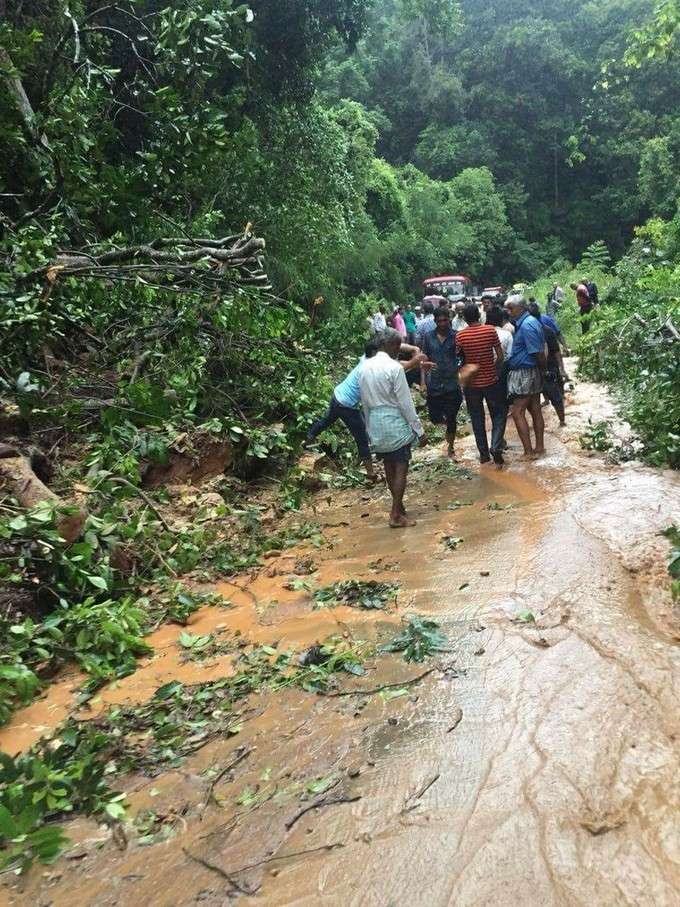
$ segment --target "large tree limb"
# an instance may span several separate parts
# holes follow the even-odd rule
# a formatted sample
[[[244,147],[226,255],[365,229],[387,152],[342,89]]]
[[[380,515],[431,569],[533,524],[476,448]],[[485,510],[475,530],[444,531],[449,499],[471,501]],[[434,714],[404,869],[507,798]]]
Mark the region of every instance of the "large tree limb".
[[[20,115],[25,129],[34,144],[41,145],[49,151],[49,144],[45,135],[39,129],[34,111],[17,71],[9,54],[4,48],[0,47],[0,71],[8,87],[10,95]]]
[[[46,502],[56,507],[64,507],[64,502],[40,480],[33,470],[30,460],[8,444],[1,444],[0,449],[0,487],[5,487],[19,502],[24,509],[31,509],[42,503]],[[71,512],[58,517],[56,524],[59,534],[68,542],[73,542],[80,536],[86,517],[84,512],[78,507]]]
[[[217,239],[183,237],[157,238],[148,243],[100,250],[65,251],[59,254],[48,265],[29,274],[25,280],[44,279],[48,288],[61,278],[66,276],[114,281],[140,280],[150,285],[185,291],[214,291],[224,285],[253,286],[262,289],[271,289],[263,265],[264,239],[253,236],[248,227],[243,234]]]

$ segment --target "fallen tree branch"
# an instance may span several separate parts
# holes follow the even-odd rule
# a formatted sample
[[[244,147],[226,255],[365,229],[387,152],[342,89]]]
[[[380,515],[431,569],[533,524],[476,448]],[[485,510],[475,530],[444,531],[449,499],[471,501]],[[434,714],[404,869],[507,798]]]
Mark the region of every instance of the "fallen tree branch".
[[[231,771],[239,764],[251,754],[252,750],[244,746],[239,748],[240,751],[236,757],[212,779],[208,787],[201,810],[201,818],[213,795],[215,788],[222,778]]]
[[[293,816],[285,825],[286,830],[290,830],[301,818],[309,812],[315,809],[333,805],[351,803],[356,802],[361,799],[361,795],[356,795],[352,796],[343,796],[330,799],[326,798],[322,798],[308,805]]]
[[[232,874],[236,874],[260,867],[273,862],[277,862],[323,851],[329,851],[346,846],[343,842],[336,842],[281,855],[276,855],[231,871]],[[223,872],[221,869],[217,871]]]
[[[147,364],[152,354],[153,350],[146,350],[135,361],[129,382],[129,386],[136,383],[142,375]]]
[[[9,54],[4,48],[0,47],[0,73],[4,76],[10,96],[13,100],[16,108],[20,115],[25,129],[32,141],[37,145],[41,145],[49,151],[49,144],[45,135],[40,131],[34,110],[27,95],[20,77]]]
[[[44,484],[34,472],[30,460],[10,445],[2,444],[0,448],[0,487],[5,486],[25,510],[30,510],[43,503],[48,503],[56,509],[64,509],[68,505]],[[81,508],[74,506],[68,508],[69,512],[57,514],[56,527],[60,535],[69,543],[74,542],[80,535],[86,519],[86,514]]]
[[[166,531],[171,532],[173,531],[165,519],[145,492],[122,477],[111,477],[107,480],[112,483],[122,485],[134,491],[155,515]]]
[[[418,803],[417,803],[424,795],[440,778],[440,773],[436,772],[433,776],[426,780],[416,792],[408,797],[402,809],[402,813],[411,811],[417,807]]]
[[[409,680],[395,682],[383,684],[370,689],[349,690],[335,691],[324,694],[330,697],[335,697],[355,695],[369,695],[380,692],[387,689],[396,688],[412,685],[418,683],[426,677],[434,672],[435,668],[431,668]]]
[[[226,872],[219,866],[191,852],[185,846],[182,849],[185,855],[192,860],[205,868],[218,874],[232,885],[235,890],[244,895],[250,896],[256,893],[258,888],[252,889],[241,886],[230,874]]]
[[[157,238],[147,243],[97,251],[91,247],[86,250],[60,252],[49,264],[29,273],[24,280],[44,280],[48,289],[62,277],[71,277],[119,282],[134,280],[163,289],[179,291],[214,291],[226,286],[255,287],[261,290],[271,289],[263,264],[264,240],[253,235],[248,227],[243,234],[228,236],[222,239],[194,238],[188,236]]]

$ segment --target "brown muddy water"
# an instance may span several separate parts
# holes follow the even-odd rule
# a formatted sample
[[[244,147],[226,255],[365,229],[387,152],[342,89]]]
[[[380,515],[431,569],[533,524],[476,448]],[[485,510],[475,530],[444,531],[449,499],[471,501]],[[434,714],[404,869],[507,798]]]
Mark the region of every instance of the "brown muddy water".
[[[255,907],[333,905],[340,907],[444,907],[448,905],[573,905],[670,907],[680,904],[680,806],[679,741],[680,621],[673,611],[665,568],[668,545],[657,533],[680,517],[679,477],[632,463],[616,466],[580,451],[577,438],[589,419],[614,418],[611,404],[602,389],[581,383],[569,401],[566,430],[549,417],[548,456],[534,464],[520,464],[513,430],[510,466],[502,472],[476,467],[471,438],[463,445],[471,479],[444,477],[424,468],[413,473],[407,500],[418,527],[399,533],[386,528],[387,495],[382,489],[318,499],[314,510],[331,545],[274,558],[257,576],[241,577],[221,588],[233,608],[205,608],[191,620],[192,633],[239,629],[249,640],[300,649],[332,635],[375,641],[391,637],[404,614],[417,613],[436,618],[451,639],[451,651],[420,665],[408,665],[396,654],[373,658],[368,675],[343,681],[339,691],[364,690],[353,695],[317,696],[297,690],[252,696],[240,734],[208,743],[174,772],[119,779],[131,802],[131,819],[146,809],[166,818],[168,840],[144,847],[130,821],[124,845],[107,827],[81,818],[66,825],[74,848],[53,867],[37,867],[23,880],[4,879],[6,903],[47,907],[120,907],[247,903]],[[205,664],[180,662],[177,627],[162,627],[151,639],[156,654],[133,675],[100,693],[93,713],[115,703],[144,701],[171,678],[190,684],[225,676],[233,670],[230,654]],[[400,582],[397,608],[385,613],[343,608],[315,610],[308,591],[285,589],[299,555],[312,554],[318,585],[349,577]],[[15,753],[74,711],[79,676],[66,677],[1,733],[0,748]],[[307,783],[332,776],[336,783],[327,793],[300,798]],[[374,692],[388,683],[409,691],[395,698]],[[444,533],[465,539],[454,552],[441,544]],[[442,454],[431,449],[422,456],[434,463]],[[531,611],[535,623],[516,619]]]

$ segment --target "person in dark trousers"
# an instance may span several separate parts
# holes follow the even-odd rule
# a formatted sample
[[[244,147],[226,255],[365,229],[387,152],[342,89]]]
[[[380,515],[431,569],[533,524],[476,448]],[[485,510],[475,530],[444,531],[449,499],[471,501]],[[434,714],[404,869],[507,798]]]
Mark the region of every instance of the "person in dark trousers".
[[[506,394],[497,373],[503,366],[504,357],[498,333],[493,325],[480,324],[480,313],[476,304],[471,303],[465,306],[464,315],[468,327],[457,334],[457,350],[463,362],[464,377],[460,382],[465,384],[465,398],[482,464],[490,462],[491,457],[500,469],[503,465],[503,452],[507,413]],[[490,449],[486,430],[484,402],[486,402],[491,417],[492,427]]]
[[[309,430],[305,444],[306,448],[323,432],[332,426],[336,421],[341,420],[351,433],[357,445],[359,457],[363,464],[370,481],[376,481],[376,474],[371,454],[368,436],[360,406],[359,375],[365,361],[376,355],[380,346],[379,339],[373,339],[366,345],[365,353],[352,371],[335,388],[326,414],[315,422]]]
[[[564,384],[566,376],[558,338],[548,321],[543,321],[549,316],[541,316],[540,310],[537,304],[529,304],[529,314],[541,322],[548,351],[547,356],[546,369],[543,373],[543,393],[558,415],[559,422],[562,427],[566,426],[564,402]]]
[[[442,306],[435,311],[435,330],[424,335],[422,350],[428,361],[428,365],[421,370],[421,391],[425,392],[429,416],[433,424],[446,424],[447,453],[450,458],[455,459],[455,444],[458,412],[462,403],[462,395],[458,381],[458,361],[456,349],[456,333],[451,326],[451,314],[448,306]]]

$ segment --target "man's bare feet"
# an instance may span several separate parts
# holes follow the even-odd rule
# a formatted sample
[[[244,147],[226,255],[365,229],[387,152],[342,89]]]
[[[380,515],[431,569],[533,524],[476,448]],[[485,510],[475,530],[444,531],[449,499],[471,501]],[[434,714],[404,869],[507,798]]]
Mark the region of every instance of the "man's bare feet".
[[[407,528],[412,527],[416,525],[416,521],[409,519],[405,514],[401,514],[397,517],[391,517],[389,523],[390,528],[396,529],[401,528]]]
[[[533,450],[534,458],[536,459],[545,455],[546,454],[546,450],[543,446],[542,448],[537,448]]]
[[[534,461],[538,458],[536,453],[532,451],[532,452],[522,454],[518,459],[523,462]]]

